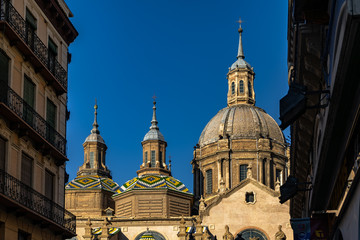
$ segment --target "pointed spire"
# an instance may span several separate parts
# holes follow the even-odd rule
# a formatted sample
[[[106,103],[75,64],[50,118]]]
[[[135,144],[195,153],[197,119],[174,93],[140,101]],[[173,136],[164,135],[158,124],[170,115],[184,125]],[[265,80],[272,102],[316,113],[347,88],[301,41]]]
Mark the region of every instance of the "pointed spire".
[[[156,118],[156,100],[155,102],[156,97],[154,94],[153,100],[154,98],[153,105],[154,105],[153,108],[153,115],[151,123],[151,125],[150,129],[157,129],[158,131],[159,127],[157,126],[158,122]]]
[[[243,30],[241,26],[241,24],[243,21],[242,22],[241,17],[238,22],[239,24],[239,30],[238,28],[239,36],[239,42],[238,53],[237,58],[240,59],[238,58],[244,59],[245,57],[243,52],[242,41],[242,34]]]
[[[93,130],[92,128],[91,133],[101,134],[100,133],[100,131],[98,129],[99,126],[97,122],[97,111],[98,107],[96,99],[95,98],[95,103],[94,107],[95,111],[94,113],[94,117]]]

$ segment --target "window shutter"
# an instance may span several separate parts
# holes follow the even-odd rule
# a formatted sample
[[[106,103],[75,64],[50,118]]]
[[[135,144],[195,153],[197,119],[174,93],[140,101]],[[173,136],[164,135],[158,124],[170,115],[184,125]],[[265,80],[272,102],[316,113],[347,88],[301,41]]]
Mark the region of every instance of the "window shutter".
[[[90,168],[94,168],[94,152],[90,152]]]
[[[6,152],[5,149],[6,151],[5,145],[6,147],[6,141],[0,137],[0,168],[1,170],[5,170],[5,156]]]
[[[50,172],[47,169],[45,172],[45,196],[51,200],[55,199],[54,198],[54,175]]]
[[[34,31],[35,30],[37,29],[37,21],[36,19],[31,12],[27,9],[26,10],[26,21]]]
[[[0,81],[8,83],[9,65],[9,59],[4,52],[0,50]]]
[[[25,102],[31,107],[34,108],[35,98],[35,85],[26,75],[24,78],[24,93],[23,97]]]
[[[32,186],[33,170],[33,161],[31,158],[24,154],[22,154],[21,174],[21,181],[24,183],[29,186]]]
[[[56,129],[56,107],[55,105],[51,100],[47,99],[47,121],[51,127],[54,127],[52,128]]]
[[[48,41],[48,47],[50,52],[51,50],[51,53],[55,56],[57,56],[57,51],[58,53],[57,46],[51,38],[49,38]]]

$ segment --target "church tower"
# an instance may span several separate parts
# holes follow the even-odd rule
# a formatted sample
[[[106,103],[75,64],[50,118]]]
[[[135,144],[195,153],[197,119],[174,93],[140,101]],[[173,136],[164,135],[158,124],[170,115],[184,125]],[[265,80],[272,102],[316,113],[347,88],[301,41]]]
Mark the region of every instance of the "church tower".
[[[84,152],[84,161],[77,173],[77,177],[68,183],[65,188],[66,209],[70,211],[77,216],[104,216],[108,210],[114,211],[115,207],[112,195],[118,191],[119,185],[113,181],[109,170],[105,164],[105,159],[107,147],[104,140],[100,134],[99,127],[97,120],[97,111],[98,107],[95,103],[94,110],[95,108],[93,127],[89,136],[85,140],[83,144]]]
[[[84,150],[84,165],[80,166],[79,170],[77,174],[78,176],[89,175],[97,175],[107,177],[111,177],[110,172],[107,168],[105,164],[105,159],[107,147],[102,137],[98,128],[99,126],[97,122],[97,111],[98,107],[95,103],[94,110],[95,108],[94,116],[94,120],[93,127],[89,136],[88,136],[83,144]]]
[[[143,162],[140,167],[140,170],[136,171],[139,176],[144,175],[155,174],[162,175],[171,176],[171,172],[166,164],[166,151],[167,143],[164,138],[164,137],[159,130],[158,123],[156,116],[156,102],[154,98],[153,107],[153,114],[150,129],[148,133],[144,137],[142,142],[143,152]]]

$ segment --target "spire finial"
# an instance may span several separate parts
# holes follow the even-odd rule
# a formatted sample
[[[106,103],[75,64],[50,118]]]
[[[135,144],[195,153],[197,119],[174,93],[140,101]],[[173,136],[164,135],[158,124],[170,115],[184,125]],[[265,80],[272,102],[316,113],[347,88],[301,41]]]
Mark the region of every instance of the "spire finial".
[[[171,170],[171,164],[172,160],[171,159],[171,155],[169,155],[169,165],[168,166],[170,172]]]
[[[245,57],[243,52],[242,41],[242,34],[243,30],[241,26],[241,22],[242,24],[243,22],[240,17],[238,21],[237,21],[239,24],[239,30],[238,28],[239,36],[239,40],[238,53],[237,58],[241,58],[244,59]]]
[[[159,129],[157,125],[158,122],[156,118],[156,97],[154,93],[153,100],[154,100],[153,103],[153,115],[151,123],[152,124],[150,128],[151,129]]]
[[[98,125],[99,126],[97,122],[97,111],[98,107],[96,97],[95,99],[95,103],[94,107],[95,111],[94,113],[94,117],[93,130],[92,128],[91,133],[95,133],[99,134],[100,133],[98,129]]]

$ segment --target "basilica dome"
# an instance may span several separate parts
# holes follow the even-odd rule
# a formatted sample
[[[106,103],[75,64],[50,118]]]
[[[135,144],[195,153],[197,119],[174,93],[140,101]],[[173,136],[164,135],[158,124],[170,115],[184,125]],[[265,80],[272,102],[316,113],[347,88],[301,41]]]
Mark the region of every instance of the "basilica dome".
[[[284,139],[283,134],[275,120],[262,109],[252,105],[240,104],[222,109],[210,120],[204,129],[199,139],[199,143],[200,147],[213,143],[222,138],[230,137],[230,139],[247,139],[268,138],[276,141],[280,143],[284,143]]]

